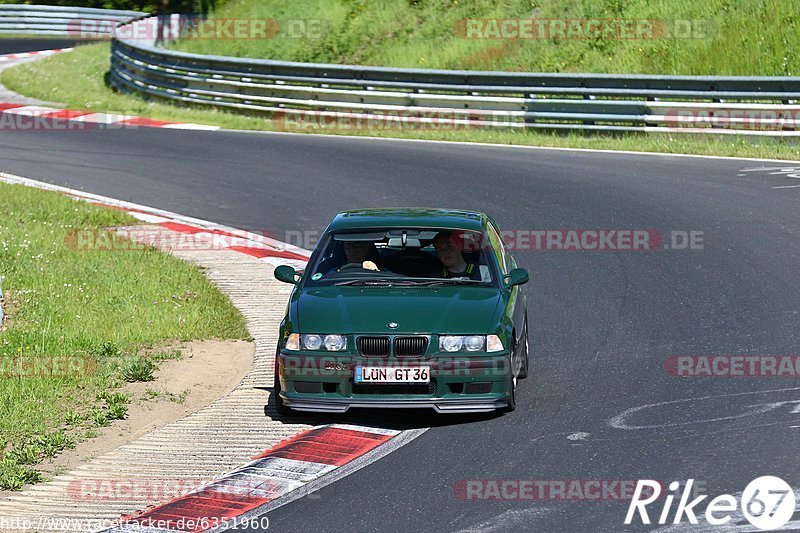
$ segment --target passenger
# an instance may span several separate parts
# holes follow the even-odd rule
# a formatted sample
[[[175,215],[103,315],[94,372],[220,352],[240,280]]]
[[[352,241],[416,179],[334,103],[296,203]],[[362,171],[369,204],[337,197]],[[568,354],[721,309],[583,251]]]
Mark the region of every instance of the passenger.
[[[347,263],[338,269],[341,271],[346,269],[359,268],[375,271],[380,271],[375,262],[367,259],[369,252],[374,249],[373,243],[366,241],[344,241],[344,249]]]
[[[473,280],[482,280],[480,269],[477,263],[466,261],[462,253],[463,247],[460,240],[454,232],[443,231],[438,233],[432,242],[435,248],[439,259],[442,264],[442,270],[436,274],[444,278],[467,278]]]

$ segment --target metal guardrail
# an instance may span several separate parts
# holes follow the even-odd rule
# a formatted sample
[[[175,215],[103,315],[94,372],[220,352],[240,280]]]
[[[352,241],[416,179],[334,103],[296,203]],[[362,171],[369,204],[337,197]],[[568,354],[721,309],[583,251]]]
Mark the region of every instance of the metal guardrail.
[[[137,93],[149,98],[283,118],[288,129],[304,129],[394,127],[505,127],[568,130],[722,133],[780,136],[800,136],[800,77],[724,77],[564,74],[431,70],[305,63],[198,55],[169,50],[153,45],[158,20],[154,16],[121,24],[113,38],[109,83],[120,92]],[[0,6],[0,19],[7,14],[21,6]],[[24,6],[52,14],[60,10],[38,6]],[[114,16],[136,16],[131,12],[115,12]],[[81,17],[89,14],[81,8]]]
[[[140,12],[75,7],[11,4],[0,4],[0,34],[23,34],[69,36],[84,38],[110,36],[114,27],[120,23],[142,16]]]

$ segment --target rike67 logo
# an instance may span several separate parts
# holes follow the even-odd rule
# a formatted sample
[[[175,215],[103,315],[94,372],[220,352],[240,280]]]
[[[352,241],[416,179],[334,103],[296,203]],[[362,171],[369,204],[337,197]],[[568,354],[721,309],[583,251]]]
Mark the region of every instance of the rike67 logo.
[[[728,494],[719,495],[708,502],[704,512],[704,518],[708,524],[716,526],[727,524],[734,516],[738,517],[742,515],[753,526],[762,530],[776,530],[787,524],[795,513],[796,497],[790,485],[780,478],[773,476],[764,476],[751,481],[743,491],[739,500],[735,496]],[[624,523],[630,526],[637,512],[642,524],[652,524],[647,507],[657,501],[662,495],[662,486],[657,480],[638,480]],[[685,518],[690,524],[698,524],[699,505],[709,496],[701,495],[690,501],[694,479],[689,479],[685,484],[671,522],[678,525]],[[656,522],[662,525],[667,523],[672,512],[672,506],[680,486],[679,481],[674,481],[669,484],[667,493]]]

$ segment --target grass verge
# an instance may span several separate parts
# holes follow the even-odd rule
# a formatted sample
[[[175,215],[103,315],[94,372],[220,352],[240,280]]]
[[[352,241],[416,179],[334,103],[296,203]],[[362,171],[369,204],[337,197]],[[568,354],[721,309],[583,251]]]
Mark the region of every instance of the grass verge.
[[[0,273],[10,313],[0,335],[0,440],[0,489],[15,489],[41,478],[33,466],[94,432],[92,428],[126,417],[128,397],[113,390],[128,381],[149,380],[158,361],[173,357],[169,354],[137,355],[167,341],[214,338],[237,339],[248,337],[243,317],[198,268],[152,248],[120,251],[78,249],[70,237],[75,230],[108,231],[103,228],[137,222],[124,213],[76,201],[58,193],[0,183]],[[178,300],[177,296],[189,292],[196,297]]]

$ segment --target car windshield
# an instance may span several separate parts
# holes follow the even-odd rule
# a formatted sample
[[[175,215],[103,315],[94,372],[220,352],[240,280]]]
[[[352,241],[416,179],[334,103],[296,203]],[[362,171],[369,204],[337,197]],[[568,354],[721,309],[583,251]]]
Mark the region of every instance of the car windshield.
[[[496,286],[497,280],[495,265],[486,236],[480,232],[460,230],[413,228],[364,229],[357,232],[337,232],[328,234],[320,245],[319,253],[306,273],[306,285],[383,285],[387,286],[432,285]]]

